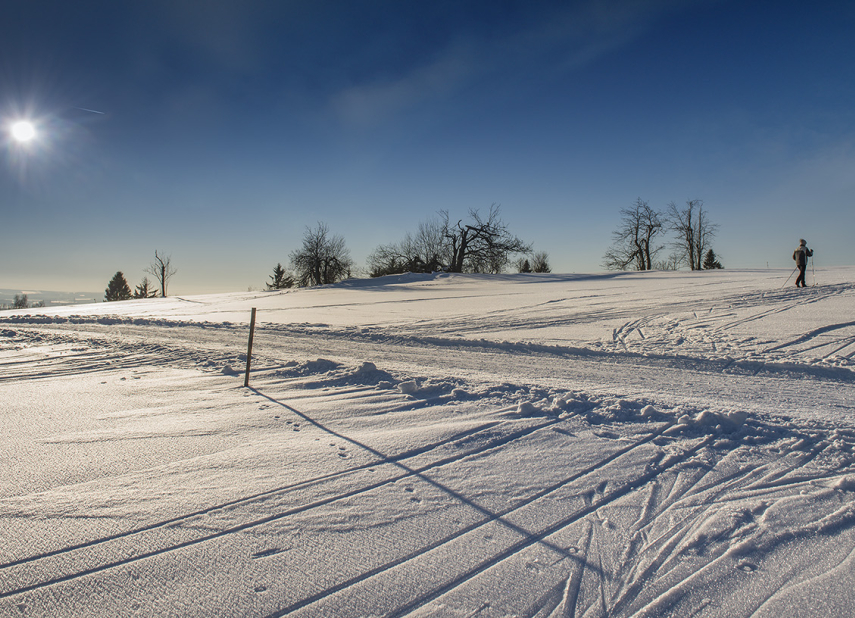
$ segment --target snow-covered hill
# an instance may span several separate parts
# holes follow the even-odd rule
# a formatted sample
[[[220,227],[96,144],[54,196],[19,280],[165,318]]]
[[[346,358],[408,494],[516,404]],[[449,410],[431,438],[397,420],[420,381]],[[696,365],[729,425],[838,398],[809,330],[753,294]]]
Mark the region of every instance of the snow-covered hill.
[[[788,270],[578,275],[415,275],[345,283],[323,288],[134,301],[0,313],[0,616],[825,616],[855,614],[855,421],[855,267],[816,271],[817,287],[784,287]],[[243,387],[250,308],[258,308],[250,388]]]

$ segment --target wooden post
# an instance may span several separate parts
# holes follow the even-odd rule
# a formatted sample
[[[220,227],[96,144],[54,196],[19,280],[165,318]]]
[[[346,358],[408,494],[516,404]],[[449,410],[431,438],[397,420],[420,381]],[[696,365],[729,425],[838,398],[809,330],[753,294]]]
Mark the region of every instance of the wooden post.
[[[246,364],[246,369],[244,387],[249,387],[249,382],[252,348],[253,344],[254,332],[256,317],[256,308],[252,308],[251,313],[251,317]]]

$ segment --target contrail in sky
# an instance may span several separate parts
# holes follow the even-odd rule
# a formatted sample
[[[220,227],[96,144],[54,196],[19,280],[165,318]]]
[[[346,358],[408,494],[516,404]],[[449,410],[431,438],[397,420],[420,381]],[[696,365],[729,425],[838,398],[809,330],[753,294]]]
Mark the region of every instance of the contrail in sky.
[[[77,109],[83,111],[99,114],[105,115],[105,112],[90,109],[84,108],[76,107],[73,109]]]

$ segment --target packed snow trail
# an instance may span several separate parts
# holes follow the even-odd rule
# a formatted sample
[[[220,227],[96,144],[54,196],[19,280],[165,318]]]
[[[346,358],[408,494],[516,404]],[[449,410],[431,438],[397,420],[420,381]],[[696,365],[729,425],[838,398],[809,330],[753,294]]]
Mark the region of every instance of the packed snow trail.
[[[403,280],[389,290],[353,286],[245,299],[245,305],[286,300],[297,314],[300,302],[326,313],[326,324],[268,321],[257,326],[251,389],[242,388],[246,324],[204,321],[236,300],[195,301],[209,312],[177,320],[150,315],[12,315],[0,320],[0,399],[3,403],[0,486],[0,616],[593,616],[726,616],[849,615],[855,606],[847,592],[855,546],[855,440],[852,357],[853,325],[846,311],[855,289],[842,281],[797,299],[759,279],[734,275],[744,289],[728,298],[732,279],[664,278],[673,296],[647,296],[636,278],[585,278],[568,294],[568,278]],[[360,324],[345,325],[334,307]]]

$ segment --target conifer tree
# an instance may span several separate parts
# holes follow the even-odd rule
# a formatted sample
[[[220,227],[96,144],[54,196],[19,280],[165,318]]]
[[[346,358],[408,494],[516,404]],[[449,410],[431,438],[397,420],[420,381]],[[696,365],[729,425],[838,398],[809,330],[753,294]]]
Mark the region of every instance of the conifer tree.
[[[270,276],[271,282],[266,284],[268,290],[291,288],[294,284],[294,280],[293,276],[289,275],[286,270],[282,267],[281,263],[277,263],[273,270],[273,274]]]
[[[705,255],[703,263],[703,269],[722,269],[723,267],[713,250],[710,248]]]
[[[132,298],[131,290],[122,272],[118,270],[117,272],[110,281],[106,290],[105,291],[105,301],[114,301],[127,300]]]
[[[136,299],[149,298],[153,298],[157,297],[157,291],[145,275],[140,284],[136,286],[135,290],[132,297]]]

